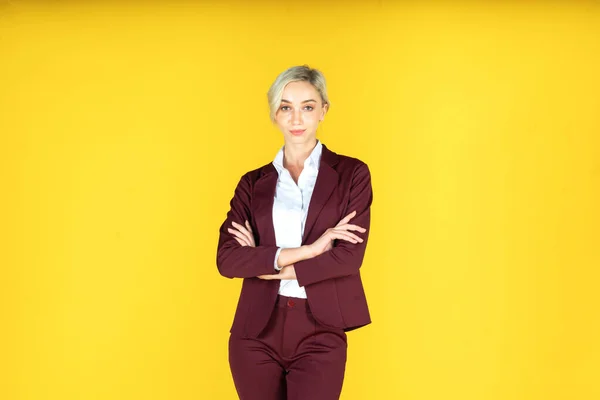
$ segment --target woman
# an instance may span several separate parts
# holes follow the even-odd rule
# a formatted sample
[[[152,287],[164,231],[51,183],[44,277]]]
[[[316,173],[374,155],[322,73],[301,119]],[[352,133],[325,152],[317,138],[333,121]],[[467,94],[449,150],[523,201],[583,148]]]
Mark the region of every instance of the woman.
[[[326,82],[321,72],[305,65],[289,68],[277,77],[268,92],[272,120],[283,133],[284,143],[272,162],[243,175],[236,188],[226,220],[221,226],[217,254],[217,266],[223,277],[244,278],[229,341],[229,362],[237,392],[241,400],[305,400],[338,399],[342,388],[346,361],[347,343],[346,332],[371,322],[359,271],[367,244],[372,196],[370,173],[366,164],[360,160],[334,153],[316,138],[317,128],[329,109]]]

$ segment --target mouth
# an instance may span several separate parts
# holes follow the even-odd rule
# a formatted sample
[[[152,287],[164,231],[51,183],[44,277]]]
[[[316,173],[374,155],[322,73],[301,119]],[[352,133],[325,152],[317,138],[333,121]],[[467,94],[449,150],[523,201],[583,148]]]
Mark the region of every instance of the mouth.
[[[297,129],[293,130],[290,130],[290,133],[295,136],[299,136],[303,134],[306,130],[307,129]]]

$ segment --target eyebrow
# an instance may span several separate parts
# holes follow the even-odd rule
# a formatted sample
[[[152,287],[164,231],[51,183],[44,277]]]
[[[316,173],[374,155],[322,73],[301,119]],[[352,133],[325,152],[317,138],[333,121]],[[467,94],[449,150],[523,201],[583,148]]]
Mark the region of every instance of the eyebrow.
[[[310,99],[306,100],[301,102],[303,103],[312,102],[316,102],[316,100]],[[291,101],[284,99],[282,99],[281,102],[291,103]]]

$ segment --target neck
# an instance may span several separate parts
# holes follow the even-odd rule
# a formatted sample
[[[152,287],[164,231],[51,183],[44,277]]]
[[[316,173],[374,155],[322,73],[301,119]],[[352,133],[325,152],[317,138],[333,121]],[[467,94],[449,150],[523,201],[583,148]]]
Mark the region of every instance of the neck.
[[[317,143],[317,138],[306,143],[296,144],[290,144],[286,143],[284,146],[284,167],[298,167],[302,168],[304,165],[305,160],[306,160],[314,149]]]

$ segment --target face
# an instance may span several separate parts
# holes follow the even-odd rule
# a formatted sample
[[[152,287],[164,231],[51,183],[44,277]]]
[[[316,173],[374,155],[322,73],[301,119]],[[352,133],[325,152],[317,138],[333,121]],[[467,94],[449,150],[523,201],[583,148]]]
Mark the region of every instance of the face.
[[[314,86],[306,81],[297,81],[295,82],[289,82],[284,89],[280,106],[275,115],[275,123],[284,135],[285,143],[300,144],[313,142],[315,140],[317,128],[320,122],[324,119],[328,106],[323,104],[320,95]]]

